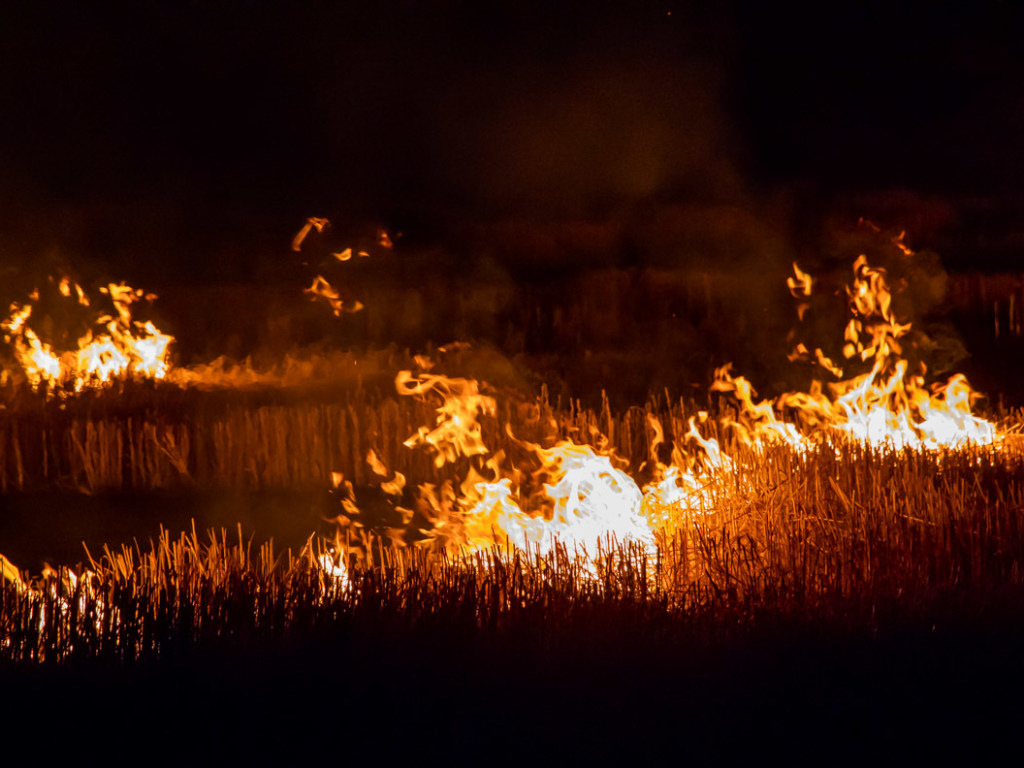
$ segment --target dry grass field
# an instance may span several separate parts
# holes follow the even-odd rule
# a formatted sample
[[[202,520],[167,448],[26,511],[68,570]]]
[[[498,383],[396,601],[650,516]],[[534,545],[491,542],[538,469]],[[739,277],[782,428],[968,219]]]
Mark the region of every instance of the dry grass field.
[[[61,398],[43,389],[7,388],[0,414],[0,482],[6,562],[0,596],[0,666],[10,723],[35,739],[79,717],[91,717],[106,740],[128,755],[166,745],[152,762],[344,759],[554,760],[731,762],[775,755],[794,762],[981,758],[1010,741],[1024,674],[1018,649],[1024,636],[1024,449],[1020,412],[989,403],[984,420],[965,409],[952,417],[958,429],[985,425],[973,438],[927,442],[920,423],[904,435],[893,426],[953,402],[952,394],[915,394],[913,381],[875,400],[904,410],[881,441],[845,428],[852,411],[824,417],[809,398],[753,402],[740,379],[717,371],[710,391],[678,397],[662,392],[629,407],[621,390],[577,400],[548,392],[543,373],[490,351],[457,348],[443,357],[445,377],[408,351],[321,353],[260,375],[251,367],[192,369],[193,382],[127,381]],[[904,332],[888,318],[874,348],[883,349]],[[894,358],[878,351],[877,383],[892,376]],[[85,763],[98,761],[102,747],[75,742]],[[189,734],[204,732],[211,748],[198,753]],[[604,516],[628,505],[629,526]],[[880,325],[862,312],[865,334]]]

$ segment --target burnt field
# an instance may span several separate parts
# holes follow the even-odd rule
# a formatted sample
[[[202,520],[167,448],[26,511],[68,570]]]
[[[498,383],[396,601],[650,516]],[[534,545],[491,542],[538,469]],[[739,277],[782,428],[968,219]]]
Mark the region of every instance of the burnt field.
[[[801,754],[848,742],[839,763],[876,753],[976,757],[1005,743],[1020,710],[1012,701],[1024,678],[1017,652],[1024,627],[1024,513],[1019,377],[1021,282],[1015,276],[949,275],[894,240],[888,244],[888,272],[858,258],[852,271],[764,274],[602,265],[575,275],[478,269],[462,278],[430,280],[426,268],[375,252],[327,294],[276,284],[165,290],[152,317],[177,339],[161,375],[76,379],[62,367],[84,356],[31,357],[30,314],[4,325],[12,347],[0,416],[0,551],[6,556],[0,607],[0,664],[15,723],[45,735],[55,707],[86,700],[105,715],[125,750],[171,743],[156,762],[185,760],[192,749],[175,734],[201,727],[211,746],[202,759],[413,756],[450,750],[458,762],[483,753],[497,763],[529,757],[655,760],[668,753],[724,761],[740,755]],[[127,355],[159,335],[114,304],[122,320],[105,325]],[[39,333],[56,343],[60,313],[51,305]],[[52,289],[74,300],[72,284],[51,282]],[[919,744],[922,731],[945,736]]]

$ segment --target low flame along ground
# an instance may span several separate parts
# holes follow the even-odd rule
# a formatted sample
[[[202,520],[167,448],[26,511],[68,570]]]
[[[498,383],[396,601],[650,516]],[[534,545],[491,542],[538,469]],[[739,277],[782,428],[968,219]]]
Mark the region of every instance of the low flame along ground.
[[[647,423],[653,437],[649,461],[634,472],[649,479],[642,488],[598,434],[586,445],[563,440],[547,447],[513,437],[516,456],[491,451],[480,418],[497,414],[496,402],[480,382],[433,373],[433,361],[417,356],[418,371],[399,371],[394,382],[400,395],[434,402],[437,417],[408,438],[406,448],[431,452],[436,468],[462,461],[470,467],[460,481],[406,488],[406,478],[389,470],[372,451],[366,459],[400,524],[389,531],[395,543],[442,544],[451,554],[465,554],[502,545],[546,553],[558,544],[593,560],[611,542],[633,542],[654,550],[660,533],[678,527],[708,508],[714,485],[731,477],[732,459],[705,427],[710,417],[704,411],[689,420],[689,431],[672,446],[666,445],[662,425],[650,414]],[[999,446],[1000,437],[994,424],[970,412],[975,395],[961,374],[926,388],[923,364],[912,371],[901,346],[911,327],[898,319],[884,269],[872,267],[863,255],[856,260],[846,294],[850,318],[843,333],[842,366],[821,350],[798,344],[788,357],[811,364],[817,373],[809,392],[787,392],[773,401],[758,401],[752,384],[726,366],[716,370],[711,388],[735,403],[717,422],[718,433],[734,436],[737,443],[758,452],[782,442],[801,452],[828,439],[850,439],[880,450],[947,450],[969,445]],[[97,315],[74,349],[56,351],[31,329],[36,291],[25,304],[14,304],[2,329],[29,385],[58,398],[128,377],[162,379],[185,386],[211,374],[172,366],[169,352],[174,338],[132,318],[132,304],[155,297],[127,285],[101,287],[113,310]],[[359,557],[369,538],[355,489],[341,474],[333,475],[341,510],[335,544],[321,560],[329,574],[345,578],[347,561]],[[794,275],[787,282],[803,321],[815,280],[794,264]],[[337,291],[320,276],[306,292],[327,302],[336,316],[361,307],[344,305]],[[65,278],[46,286],[64,300],[91,309],[91,300],[80,286]],[[321,231],[327,221],[311,218],[293,240],[297,251],[310,231]],[[18,580],[17,568],[0,558],[5,579]],[[844,366],[869,369],[844,379]],[[353,256],[349,248],[333,257],[344,262]],[[378,238],[380,246],[391,247],[385,233]],[[896,243],[909,258],[912,254],[899,239]]]
[[[27,303],[11,305],[9,318],[1,324],[5,341],[10,345],[26,379],[33,389],[45,387],[52,392],[81,391],[86,388],[104,386],[119,378],[130,377],[164,379],[170,369],[169,348],[174,337],[161,333],[151,321],[141,322],[132,320],[131,304],[140,301],[152,301],[156,296],[122,283],[100,287],[99,292],[109,299],[110,311],[96,315],[72,350],[55,351],[51,344],[40,339],[31,326],[34,303],[40,301],[40,290],[33,291]],[[82,287],[64,277],[57,281],[45,286],[60,299],[83,308],[92,309],[92,302]],[[3,372],[5,382],[10,374]]]

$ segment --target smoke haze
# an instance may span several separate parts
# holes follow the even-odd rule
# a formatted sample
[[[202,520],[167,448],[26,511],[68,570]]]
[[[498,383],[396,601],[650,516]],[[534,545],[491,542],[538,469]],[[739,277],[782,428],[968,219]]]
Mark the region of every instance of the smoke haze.
[[[1011,264],[1021,236],[1020,128],[1023,115],[1016,93],[1022,67],[1014,41],[1022,16],[1006,4],[983,1],[966,14],[907,7],[881,13],[838,5],[811,13],[777,4],[764,11],[736,4],[614,3],[464,3],[422,3],[105,5],[101,8],[43,2],[5,9],[0,41],[0,94],[7,116],[0,126],[0,244],[5,264],[23,267],[46,259],[90,265],[95,273],[152,282],[236,282],[276,277],[295,229],[310,215],[327,216],[341,228],[384,226],[415,244],[486,252],[514,268],[523,257],[558,268],[603,264],[782,264],[820,248],[829,216],[878,218],[887,226],[911,228],[911,235],[953,262]],[[554,243],[583,261],[561,256],[555,247],[525,256],[499,237],[512,229],[532,243]],[[576,242],[567,232],[604,233]]]

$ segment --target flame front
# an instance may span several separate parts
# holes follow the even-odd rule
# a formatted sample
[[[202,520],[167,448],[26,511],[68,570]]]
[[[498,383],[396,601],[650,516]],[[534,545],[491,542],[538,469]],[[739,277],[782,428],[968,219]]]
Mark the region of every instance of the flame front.
[[[676,436],[668,465],[658,459],[658,448],[666,442],[661,423],[649,414],[651,457],[645,466],[653,478],[642,489],[598,434],[594,446],[562,440],[548,446],[515,439],[523,455],[515,463],[501,451],[491,451],[482,419],[496,416],[496,402],[478,381],[402,371],[395,380],[398,394],[436,401],[436,424],[423,427],[405,442],[406,447],[430,449],[437,467],[469,461],[463,481],[420,485],[417,504],[433,525],[423,533],[455,552],[476,551],[498,545],[548,553],[556,543],[596,556],[609,541],[654,547],[657,536],[713,509],[716,492],[749,493],[750,489],[735,487],[735,460],[717,439],[701,433],[711,418],[703,412],[690,419],[686,433]],[[961,374],[942,385],[925,386],[923,364],[915,374],[901,354],[911,324],[897,318],[885,270],[870,266],[863,255],[853,265],[854,279],[845,291],[851,317],[844,330],[842,355],[853,364],[870,365],[868,372],[843,380],[843,369],[818,347],[812,354],[801,344],[790,357],[807,361],[837,380],[824,384],[817,378],[807,392],[788,392],[773,400],[758,401],[753,385],[726,365],[716,370],[710,389],[731,403],[713,425],[736,448],[760,453],[781,445],[805,454],[821,436],[858,442],[882,450],[931,450],[997,442],[995,425],[970,413],[975,394]],[[787,281],[802,321],[808,311],[813,279],[794,264],[795,276]],[[724,478],[733,478],[733,490],[723,492]],[[433,367],[431,360],[416,359],[425,371]],[[904,254],[913,254],[900,242]]]
[[[824,389],[817,379],[808,393],[788,393],[778,399],[779,407],[793,409],[811,424],[840,432],[851,438],[878,447],[939,449],[969,444],[991,444],[997,440],[995,425],[971,413],[971,405],[977,397],[962,375],[955,375],[945,384],[925,385],[925,365],[921,363],[917,372],[911,372],[909,362],[902,357],[902,341],[911,329],[911,323],[899,321],[892,307],[892,297],[884,269],[871,267],[862,254],[853,264],[854,280],[846,289],[851,317],[845,328],[842,355],[848,359],[872,364],[869,371],[853,378],[828,383]],[[843,371],[817,350],[819,367],[841,379]],[[905,255],[913,254],[901,241],[897,243]]]
[[[446,481],[407,487],[404,475],[391,472],[375,452],[365,455],[391,518],[385,527],[393,542],[435,542],[456,553],[507,545],[547,554],[557,543],[597,557],[610,541],[654,547],[658,537],[713,509],[726,478],[735,478],[737,450],[761,454],[778,445],[804,453],[823,437],[854,441],[883,450],[930,450],[999,442],[996,426],[970,412],[976,395],[961,374],[927,387],[924,364],[913,365],[903,356],[912,326],[898,315],[884,269],[871,266],[863,255],[853,264],[853,280],[844,293],[850,317],[843,330],[839,356],[798,344],[789,357],[813,365],[817,375],[807,392],[788,392],[772,400],[758,400],[753,384],[726,365],[716,370],[709,390],[724,404],[717,419],[701,411],[684,426],[675,423],[671,446],[658,419],[648,415],[650,457],[635,473],[596,433],[587,445],[553,434],[535,443],[506,433],[514,449],[496,450],[492,432],[500,429],[497,400],[484,383],[432,373],[433,361],[417,355],[420,372],[400,371],[394,381],[399,395],[432,403],[436,417],[405,440],[406,449],[427,451]],[[133,320],[132,305],[154,297],[122,283],[100,288],[112,310],[93,319],[74,349],[58,351],[33,330],[39,291],[25,304],[14,304],[1,328],[30,386],[50,392],[77,392],[125,378],[173,379],[187,384],[189,375],[170,376],[169,347],[173,340],[152,323]],[[787,282],[802,321],[810,310],[814,279],[794,264],[794,275]],[[61,300],[92,314],[96,312],[83,288],[65,278],[53,284]],[[346,304],[325,279],[319,277],[306,292],[329,302],[336,314],[360,308]],[[338,475],[335,483],[345,515],[355,520],[361,513],[352,486]],[[338,579],[346,578],[340,542],[321,561],[326,573]],[[311,219],[296,238],[296,248],[310,231],[324,228],[326,221]],[[845,369],[868,370],[844,379]],[[350,251],[333,255],[340,260],[351,257]],[[900,242],[901,251],[909,258],[913,253]],[[359,522],[358,539],[368,529]]]
[[[156,296],[122,283],[100,287],[100,292],[109,297],[113,312],[101,314],[94,318],[74,348],[58,352],[48,343],[41,340],[29,323],[33,313],[34,304],[12,304],[9,317],[0,326],[27,381],[34,391],[45,386],[49,393],[70,391],[79,392],[85,389],[105,386],[118,379],[136,378],[165,379],[170,369],[169,349],[174,337],[163,333],[150,321],[142,322],[133,319],[131,307],[135,302],[155,300]],[[57,284],[58,295],[74,306],[89,308],[92,304],[83,288],[66,277]],[[39,292],[35,291],[30,298],[34,301],[39,300]]]

